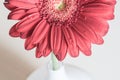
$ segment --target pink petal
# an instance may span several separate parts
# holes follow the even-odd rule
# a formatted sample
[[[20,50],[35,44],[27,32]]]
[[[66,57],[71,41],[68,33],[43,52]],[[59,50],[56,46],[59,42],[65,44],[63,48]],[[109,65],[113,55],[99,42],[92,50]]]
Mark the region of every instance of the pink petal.
[[[50,29],[50,25],[47,23],[45,19],[43,19],[36,27],[34,31],[33,32],[32,37],[31,35],[32,39],[32,41],[35,45],[37,43],[45,37]]]
[[[48,45],[47,48],[46,48],[44,53],[43,56],[46,57],[49,55],[52,50],[51,49]]]
[[[89,41],[96,44],[98,44],[102,41],[99,41],[99,39],[97,35],[94,31],[94,30],[89,27],[90,26],[85,23],[82,23],[84,22],[80,20],[80,21],[75,24],[76,25],[72,27],[80,34],[78,35],[80,35]]]
[[[36,49],[36,57],[39,58],[42,56],[46,57],[47,56],[50,54],[51,50],[50,46],[48,42],[49,38],[48,40],[48,36],[47,36],[42,40],[41,41],[38,45]]]
[[[29,28],[27,29],[22,31],[18,31],[21,33],[20,36],[23,40],[24,39],[32,35],[32,34],[34,30],[37,25],[37,23],[41,20],[38,20],[40,19],[36,20],[31,23],[25,26]]]
[[[20,38],[25,39],[31,36],[27,33],[29,32],[23,32],[25,33],[20,33]]]
[[[37,8],[34,8],[30,9],[27,11],[26,12],[27,15],[31,15],[31,14],[39,12],[39,9]]]
[[[93,2],[95,0],[78,0],[81,5]]]
[[[59,50],[56,55],[57,59],[60,61],[64,60],[65,56],[66,58],[67,50],[67,44],[65,40],[65,37],[63,35],[61,41],[61,46]]]
[[[42,57],[44,52],[38,51],[38,47],[36,50],[36,55],[35,53],[36,58],[38,58]]]
[[[70,27],[66,28],[68,27],[63,27],[63,32],[65,36],[66,42],[67,40],[68,48],[69,52],[72,57],[77,57],[79,55],[79,51],[76,43],[75,37],[71,28]]]
[[[32,16],[28,16],[24,18],[19,22],[15,24],[15,29],[18,33],[19,31],[19,36],[23,39],[24,39],[30,36],[32,33],[38,22],[40,21],[39,16],[40,15],[34,14],[30,15]],[[11,34],[11,31],[10,32]]]
[[[44,51],[47,46],[48,42],[47,36],[48,37],[47,35],[45,38],[40,41],[38,45],[36,50],[38,51],[36,52],[43,51]]]
[[[22,2],[31,3],[35,3],[33,4],[37,3],[40,3],[44,0],[17,0],[18,1]],[[9,0],[12,1],[16,1],[16,0]]]
[[[36,7],[36,5],[32,3],[27,2],[18,0],[9,0],[9,2],[8,0],[9,4],[13,5],[13,6],[21,8],[28,9]]]
[[[29,30],[31,31],[24,32],[20,32],[20,38],[25,39],[31,36],[33,31],[34,30]]]
[[[54,25],[53,27],[52,25],[51,32],[51,48],[52,48],[54,53],[57,53],[59,50],[61,46],[61,42],[62,34],[61,36],[62,31],[61,30],[61,26],[58,26]]]
[[[91,54],[91,43],[85,39],[80,35],[75,32],[74,33],[76,40],[77,44],[79,48],[86,56],[90,56]]]
[[[34,48],[36,45],[31,42],[32,38],[30,37],[25,40],[25,44],[24,45],[26,50],[30,50]]]
[[[86,20],[82,19],[83,23],[88,25],[88,27],[94,30],[96,34],[101,35],[99,36],[103,36],[108,32],[109,26],[106,20],[92,17],[87,17]]]
[[[40,22],[39,15],[38,13],[33,13],[35,14],[29,15],[21,20],[18,24],[17,22],[17,31],[21,32],[25,32],[29,30],[33,27],[35,27],[36,24],[39,20]]]
[[[20,20],[21,19],[24,17],[26,11],[22,9],[15,9],[8,15],[8,19]]]
[[[111,5],[115,5],[116,4],[116,0],[96,0],[95,2],[106,4]]]
[[[113,13],[114,11],[114,6],[108,5],[109,4],[98,3],[92,2],[94,3],[90,3],[85,5],[84,6],[82,9],[82,10],[81,14],[87,16],[92,16],[95,17],[93,16],[97,17],[101,17],[107,19],[113,19],[114,17]]]
[[[4,4],[6,8],[12,11],[13,10],[17,8],[17,7],[14,6],[6,2]]]
[[[10,29],[9,34],[10,36],[15,37],[19,37],[20,35],[20,34],[16,29],[16,25],[18,24],[16,24]]]

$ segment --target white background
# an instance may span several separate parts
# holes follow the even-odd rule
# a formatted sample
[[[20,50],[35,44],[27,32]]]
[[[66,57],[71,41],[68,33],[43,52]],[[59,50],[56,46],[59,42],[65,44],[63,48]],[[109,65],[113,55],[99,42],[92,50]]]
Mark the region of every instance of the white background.
[[[12,25],[16,23],[15,21],[7,20],[7,16],[9,12],[3,5],[3,0],[0,0],[0,80],[25,80],[29,74],[37,68],[43,66],[50,60],[50,56],[49,56],[45,58],[36,59],[34,55],[34,51],[36,50],[28,51],[27,52],[24,48],[24,40],[23,40],[19,38],[13,38],[9,36],[8,32]],[[92,48],[92,56],[89,57],[85,56],[82,54],[77,58],[72,58],[68,55],[66,59],[63,62],[72,64],[84,69],[90,73],[94,78],[94,80],[120,80],[120,0],[118,0],[116,5],[115,12],[115,19],[109,22],[110,24],[110,28],[108,34],[104,37],[105,43],[102,45],[93,45]]]

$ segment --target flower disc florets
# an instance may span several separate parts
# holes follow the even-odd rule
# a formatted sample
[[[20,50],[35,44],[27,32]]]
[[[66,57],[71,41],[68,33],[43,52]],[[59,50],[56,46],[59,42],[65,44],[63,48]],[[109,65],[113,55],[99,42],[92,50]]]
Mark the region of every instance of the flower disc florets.
[[[71,23],[73,20],[75,13],[76,15],[77,5],[77,1],[73,0],[46,0],[43,5],[44,8],[42,8],[43,10],[42,11],[42,15],[47,15],[48,19],[49,22],[53,22],[62,23],[66,22]]]

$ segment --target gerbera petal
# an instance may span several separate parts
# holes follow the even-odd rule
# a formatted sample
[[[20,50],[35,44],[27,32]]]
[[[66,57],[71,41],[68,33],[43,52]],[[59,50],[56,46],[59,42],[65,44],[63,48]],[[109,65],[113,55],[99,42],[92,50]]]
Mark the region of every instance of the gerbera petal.
[[[111,5],[115,5],[116,4],[116,0],[96,0],[95,2],[106,4]]]
[[[37,43],[42,39],[43,39],[50,29],[50,25],[47,23],[45,19],[44,19],[38,24],[33,32],[32,36],[30,37],[32,37],[32,41],[35,45]]]
[[[93,0],[78,0],[81,5],[89,3],[95,1]]]
[[[13,5],[13,6],[21,8],[28,9],[35,7],[36,7],[36,5],[28,2],[23,1],[25,2],[18,0],[9,0],[9,2],[8,0],[9,4]],[[19,5],[18,6],[18,4],[19,4]]]
[[[109,26],[107,22],[108,21],[106,21],[102,19],[91,17],[87,17],[87,20],[82,19],[83,23],[89,25],[87,26],[95,31],[95,33],[96,33],[101,36],[106,36],[104,35],[108,32]]]
[[[32,23],[26,26],[27,27],[29,28],[25,30],[24,30],[20,32],[20,36],[22,39],[26,39],[27,37],[31,36],[37,24],[40,20],[39,19],[32,22]]]
[[[110,5],[102,3],[98,3],[92,2],[94,3],[90,3],[88,4],[83,6],[81,14],[82,14],[86,16],[91,16],[102,17],[106,19],[113,19],[114,17],[113,13],[114,9],[114,7]]]
[[[67,53],[67,44],[65,40],[65,37],[63,35],[61,41],[61,46],[59,50],[56,55],[57,59],[60,61],[64,60],[65,57]]]
[[[48,23],[47,24],[46,20],[43,19],[36,27],[31,36],[30,37],[29,39],[28,37],[25,43],[25,49],[29,50],[35,47],[38,42],[44,38],[50,27]]]
[[[6,8],[12,11],[13,10],[17,8],[18,7],[16,7],[12,5],[7,2],[4,3],[4,4]]]
[[[75,31],[74,33],[76,40],[78,48],[79,46],[80,51],[82,51],[85,55],[90,56],[91,54],[91,43],[85,39],[80,35],[78,35]]]
[[[30,31],[28,32],[20,33],[20,38],[25,39],[29,37],[31,35]]]
[[[39,12],[38,8],[34,8],[30,9],[27,11],[26,12],[27,16],[28,15]]]
[[[44,51],[36,51],[36,58],[39,58],[43,56],[45,57],[49,55],[52,50],[50,49],[52,48],[46,48]],[[40,48],[36,49],[38,50]]]
[[[19,37],[20,35],[20,34],[16,29],[16,25],[18,24],[16,24],[10,29],[9,34],[10,36],[15,37]]]
[[[40,19],[40,15],[37,13],[33,13],[35,14],[29,15],[21,20],[18,24],[17,22],[17,31],[22,32],[24,32],[30,30],[33,26],[34,28],[34,26]]]
[[[52,25],[51,32],[51,48],[52,48],[54,53],[57,53],[59,50],[61,46],[61,42],[62,34],[61,26],[54,25],[53,27]]]
[[[24,37],[22,37],[24,39],[28,37],[31,36],[36,26],[37,26],[37,24],[40,20],[38,19],[38,20],[36,20],[29,24],[29,25],[25,26],[28,27],[28,29],[25,28],[26,30],[21,31],[21,33],[23,33],[23,34],[21,34],[21,36],[24,35]],[[24,34],[25,33],[25,34]]]
[[[36,53],[35,54],[36,58],[38,58],[42,57],[44,52],[40,51],[39,52],[39,47],[36,48]]]
[[[30,28],[32,29],[25,32],[20,32],[20,38],[25,39],[31,36],[35,27],[32,27],[34,28]]]
[[[42,40],[41,41],[38,45],[36,49],[36,57],[39,58],[42,56],[46,56],[45,57],[50,54],[51,50],[50,46],[48,42],[48,36],[47,36]]]
[[[26,50],[29,50],[33,49],[36,45],[31,42],[32,38],[30,37],[29,37],[25,40],[25,44],[24,45]]]
[[[44,0],[17,0],[17,1],[23,2],[30,3],[35,3],[33,4],[38,3],[39,3],[43,1]],[[10,1],[16,1],[16,0],[9,0]]]
[[[15,9],[8,15],[8,19],[20,20],[20,19],[24,17],[22,16],[24,16],[26,11],[22,9]]]
[[[71,28],[69,27],[70,28],[65,27],[64,29],[63,27],[63,32],[65,36],[66,42],[67,40],[68,48],[69,52],[72,57],[77,57],[79,55],[79,51],[76,43],[75,37]]]
[[[50,46],[51,45],[47,46],[43,55],[45,57],[49,55],[52,50]]]
[[[19,22],[16,24],[16,28],[15,28],[17,32],[21,33],[20,34],[19,36],[23,39],[24,39],[32,35],[32,33],[39,21],[41,21],[41,19],[36,17],[38,16],[37,15],[35,16],[36,15],[32,16],[34,18],[31,18],[27,17],[23,19]]]
[[[98,37],[96,33],[95,34],[94,30],[88,27],[90,25],[86,25],[88,24],[83,22],[83,21],[79,21],[75,24],[76,25],[72,27],[83,37],[89,41],[95,44],[100,44],[101,42]]]

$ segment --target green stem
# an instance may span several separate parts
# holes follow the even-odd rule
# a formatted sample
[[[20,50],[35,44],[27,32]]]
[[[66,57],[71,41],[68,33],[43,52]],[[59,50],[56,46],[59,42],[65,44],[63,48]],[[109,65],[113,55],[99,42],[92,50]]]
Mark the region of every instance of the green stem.
[[[54,71],[59,69],[59,62],[55,55],[53,54],[55,53],[51,53],[52,66],[52,68]]]

